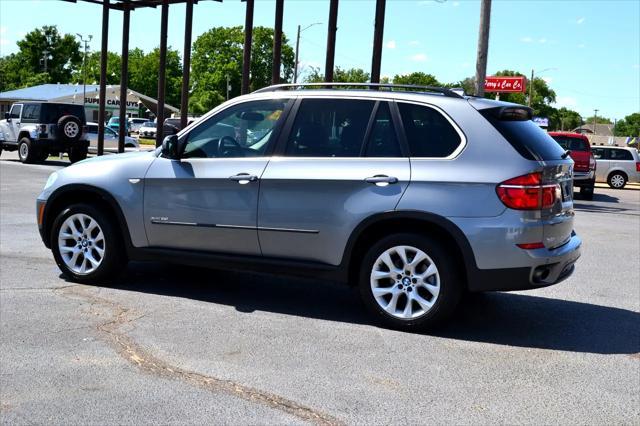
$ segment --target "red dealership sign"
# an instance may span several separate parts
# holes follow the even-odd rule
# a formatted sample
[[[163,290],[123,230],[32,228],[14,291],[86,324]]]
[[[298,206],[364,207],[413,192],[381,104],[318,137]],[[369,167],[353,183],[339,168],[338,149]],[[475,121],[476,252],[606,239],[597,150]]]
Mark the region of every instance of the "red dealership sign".
[[[497,77],[494,76],[490,77],[486,77],[485,82],[485,92],[525,92],[526,88],[525,77],[522,76],[518,77]]]

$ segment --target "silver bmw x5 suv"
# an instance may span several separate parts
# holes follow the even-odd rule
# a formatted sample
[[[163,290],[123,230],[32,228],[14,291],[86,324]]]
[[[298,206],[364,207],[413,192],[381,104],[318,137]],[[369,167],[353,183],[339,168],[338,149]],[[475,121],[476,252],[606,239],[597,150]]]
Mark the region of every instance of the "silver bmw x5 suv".
[[[117,274],[128,260],[153,260],[220,268],[304,276],[343,281],[358,287],[365,305],[385,325],[409,330],[433,326],[452,313],[464,292],[531,289],[555,284],[572,274],[582,243],[573,230],[572,159],[548,136],[531,121],[531,110],[519,105],[465,96],[447,89],[380,85],[331,86],[286,85],[272,86],[222,104],[178,134],[166,137],[162,147],[152,152],[115,155],[89,159],[52,174],[37,201],[37,220],[42,238],[66,277],[79,282],[103,282]]]

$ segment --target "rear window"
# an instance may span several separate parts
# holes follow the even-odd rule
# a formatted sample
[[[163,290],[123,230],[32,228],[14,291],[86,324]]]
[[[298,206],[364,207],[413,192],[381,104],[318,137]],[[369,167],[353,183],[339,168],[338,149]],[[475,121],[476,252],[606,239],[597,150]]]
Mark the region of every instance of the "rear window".
[[[530,120],[502,120],[496,117],[494,109],[485,109],[480,112],[523,157],[530,160],[546,161],[551,160],[560,160],[565,151],[560,145],[535,123]]]
[[[84,125],[86,122],[84,107],[82,105],[64,104],[42,104],[42,115],[41,119],[43,123],[56,123],[62,117],[66,115],[71,115],[79,118]]]
[[[559,136],[555,135],[551,136],[564,150],[577,151],[590,151],[590,146],[588,142],[577,138],[565,136]]]

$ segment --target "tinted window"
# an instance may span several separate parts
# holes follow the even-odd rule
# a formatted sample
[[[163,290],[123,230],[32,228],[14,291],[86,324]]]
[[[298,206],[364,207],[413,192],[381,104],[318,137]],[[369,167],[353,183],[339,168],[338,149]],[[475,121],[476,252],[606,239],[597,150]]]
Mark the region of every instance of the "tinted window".
[[[563,149],[573,151],[589,151],[589,143],[582,139],[572,137],[564,136],[552,136],[553,138]]]
[[[82,105],[64,104],[42,104],[42,110],[41,121],[45,123],[56,123],[62,117],[66,115],[71,115],[79,118],[82,123],[86,123],[84,107]]]
[[[38,104],[28,104],[23,107],[22,119],[25,121],[30,121],[34,122],[38,121],[40,113],[40,105]]]
[[[613,160],[633,160],[633,157],[630,151],[619,149],[610,149],[610,159]]]
[[[452,154],[461,143],[460,136],[446,118],[436,110],[426,107],[413,104],[398,103],[406,136],[409,145],[410,155],[414,157],[434,157],[439,158],[446,157]]]
[[[480,112],[525,159],[542,161],[549,160],[560,160],[565,151],[558,143],[536,124],[530,120],[523,121],[503,120],[496,118],[496,109],[485,109]]]
[[[601,159],[606,159],[606,152],[608,151],[603,148],[593,148],[592,151],[593,155],[596,160]]]
[[[229,108],[213,116],[190,132],[183,156],[187,158],[217,158],[254,157],[264,155],[272,138],[274,130],[284,110],[286,101],[279,100],[246,102]]]
[[[286,155],[300,157],[359,157],[366,131],[375,101],[342,99],[305,99],[301,103],[286,146]]]
[[[389,106],[386,102],[381,102],[378,108],[369,139],[365,155],[368,157],[400,157],[401,153],[395,130],[392,121]]]

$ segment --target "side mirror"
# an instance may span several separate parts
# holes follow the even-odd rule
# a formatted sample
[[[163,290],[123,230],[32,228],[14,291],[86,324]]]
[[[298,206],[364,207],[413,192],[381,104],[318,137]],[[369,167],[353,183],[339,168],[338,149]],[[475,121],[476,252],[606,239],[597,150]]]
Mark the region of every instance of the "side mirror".
[[[11,116],[10,118],[10,114],[9,112],[5,112],[4,114],[4,118],[7,120],[10,120]]]
[[[170,135],[165,137],[162,143],[162,156],[166,158],[173,159],[178,159],[179,153],[178,144],[179,146],[177,135],[173,134],[175,135]]]

